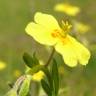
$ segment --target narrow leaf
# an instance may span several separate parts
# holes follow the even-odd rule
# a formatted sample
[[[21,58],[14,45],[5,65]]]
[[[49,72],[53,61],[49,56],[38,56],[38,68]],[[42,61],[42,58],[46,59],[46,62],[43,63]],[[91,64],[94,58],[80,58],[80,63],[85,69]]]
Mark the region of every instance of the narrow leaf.
[[[51,89],[52,91],[53,89],[53,83],[51,75],[48,69],[48,68],[43,67],[42,71],[44,72],[47,78],[49,85]]]
[[[28,53],[24,53],[23,58],[23,59],[27,66],[31,68],[35,65],[33,59]]]
[[[52,92],[49,86],[45,80],[43,78],[41,81],[42,87],[45,92],[48,96],[51,96],[52,94]]]
[[[39,63],[39,61],[36,56],[36,53],[34,51],[33,56],[33,60],[35,65],[38,65]]]
[[[53,59],[52,72],[53,81],[54,91],[55,96],[59,95],[58,94],[59,86],[59,76],[57,63],[55,59]]]

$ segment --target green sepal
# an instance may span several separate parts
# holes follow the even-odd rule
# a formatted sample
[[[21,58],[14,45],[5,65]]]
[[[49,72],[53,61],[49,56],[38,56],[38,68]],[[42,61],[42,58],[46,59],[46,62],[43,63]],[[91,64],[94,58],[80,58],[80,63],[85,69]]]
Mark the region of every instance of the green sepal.
[[[26,73],[27,74],[33,75],[33,74],[38,72],[39,71],[43,69],[43,65],[38,65],[34,66],[34,67],[29,69]]]
[[[36,56],[36,53],[34,51],[33,56],[33,60],[35,65],[38,65],[39,63],[39,61]]]
[[[35,65],[34,62],[33,58],[27,53],[24,53],[23,58],[24,61],[27,66],[31,68]]]

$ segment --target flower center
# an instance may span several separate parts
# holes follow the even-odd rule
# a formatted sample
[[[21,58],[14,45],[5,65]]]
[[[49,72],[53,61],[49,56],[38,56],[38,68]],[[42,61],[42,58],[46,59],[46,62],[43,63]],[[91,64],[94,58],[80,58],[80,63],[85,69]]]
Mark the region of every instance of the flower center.
[[[67,22],[69,21],[64,21],[66,22],[62,21],[62,25],[61,26],[65,35],[69,32],[72,27],[72,25]]]
[[[64,43],[65,43],[66,39],[65,41],[67,35],[71,28],[73,26],[71,25],[66,21],[67,22],[62,21],[62,29],[60,30],[56,29],[52,32],[51,36],[52,34],[52,37],[58,39]]]
[[[65,38],[67,34],[70,30],[72,26],[73,25],[71,25],[66,21],[67,22],[62,21],[62,29],[61,30],[55,29],[52,33],[52,35],[55,39],[56,37],[61,38]]]

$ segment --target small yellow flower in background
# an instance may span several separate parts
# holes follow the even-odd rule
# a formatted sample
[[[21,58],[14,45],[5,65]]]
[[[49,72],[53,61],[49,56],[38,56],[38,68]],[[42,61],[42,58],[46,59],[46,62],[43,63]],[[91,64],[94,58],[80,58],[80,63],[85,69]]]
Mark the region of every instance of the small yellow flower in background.
[[[71,5],[67,3],[59,3],[61,4],[57,4],[54,8],[55,11],[63,12],[70,16],[75,16],[80,12],[80,8],[76,6]]]
[[[43,71],[40,71],[36,73],[32,76],[32,80],[36,81],[40,81],[44,76],[45,75]]]
[[[41,12],[37,12],[34,17],[34,22],[30,22],[27,26],[25,30],[26,30],[27,34],[28,34],[34,38],[35,40],[41,44],[52,46],[54,46],[55,50],[62,55],[63,58],[65,63],[66,64],[71,67],[73,67],[77,65],[79,63],[83,65],[86,65],[87,64],[90,57],[90,53],[86,47],[85,47],[77,41],[72,36],[68,35],[67,30],[69,31],[69,26],[70,26],[69,24],[65,22],[64,24],[62,21],[62,29],[59,25],[57,21],[52,15],[40,13]]]
[[[37,81],[37,82],[41,81],[41,80],[45,75],[43,71],[40,71],[38,72],[33,75],[32,76],[32,80]],[[41,60],[39,60],[40,65],[44,65],[44,62]]]
[[[79,22],[75,22],[74,25],[75,28],[77,32],[83,33],[82,34],[87,32],[91,29],[90,26],[87,25],[83,23]]]
[[[6,68],[6,63],[4,61],[0,61],[0,70],[2,70]]]
[[[21,71],[17,69],[16,70],[15,69],[13,73],[15,77],[19,77],[21,75]]]
[[[37,72],[32,75],[32,79],[33,81],[37,81],[37,82],[41,81],[41,79],[45,76],[44,72],[40,70],[40,71]],[[44,65],[44,62],[41,60],[39,60],[39,64],[42,65]],[[30,72],[30,69],[27,65],[26,68],[26,72],[27,74],[29,70]]]

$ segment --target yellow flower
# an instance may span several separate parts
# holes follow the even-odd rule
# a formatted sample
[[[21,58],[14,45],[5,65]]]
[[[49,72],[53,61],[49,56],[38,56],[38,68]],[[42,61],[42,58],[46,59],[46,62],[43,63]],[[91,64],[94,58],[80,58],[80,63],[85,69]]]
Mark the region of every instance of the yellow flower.
[[[74,26],[77,32],[79,32],[83,34],[84,33],[85,33],[91,29],[90,26],[87,25],[83,23],[79,22],[75,22]]]
[[[32,74],[32,79],[33,81],[37,81],[37,82],[41,81],[41,78],[42,80],[45,75],[44,72],[40,70],[41,71],[35,72],[37,73]],[[26,66],[27,70],[26,68],[26,74],[30,69],[30,68]],[[32,70],[32,69],[31,68],[31,70]]]
[[[33,75],[32,76],[32,80],[36,81],[40,81],[44,76],[44,72],[42,71],[40,71],[38,72]]]
[[[42,80],[45,75],[43,71],[40,71],[38,72],[33,75],[32,76],[32,80],[37,81],[37,82],[41,81],[41,78]],[[44,62],[41,60],[39,60],[39,64],[42,65],[44,65]]]
[[[59,3],[61,4],[57,4],[54,9],[56,11],[63,12],[70,16],[75,16],[80,12],[80,8],[76,6],[71,5],[66,3]]]
[[[6,68],[6,63],[2,61],[0,61],[0,70],[2,70]]]
[[[35,72],[37,73],[32,74],[32,79],[33,81],[37,81],[37,82],[41,81],[41,78],[42,80],[45,75],[44,72],[40,70],[41,71]],[[42,65],[44,65],[44,62],[41,60],[39,60],[39,64]],[[30,69],[27,65],[26,67],[26,74],[29,70],[30,72]],[[32,70],[32,69],[31,68],[31,70]]]
[[[54,46],[55,50],[62,55],[63,58],[66,65],[67,64],[69,66],[73,67],[75,66],[79,63],[83,65],[86,65],[87,64],[90,57],[90,53],[87,48],[86,48],[72,37],[71,36],[67,34],[67,29],[69,32],[69,28],[72,26],[67,23],[69,22],[62,22],[62,28],[61,28],[56,20],[52,15],[40,13],[41,12],[37,12],[34,17],[34,22],[30,22],[27,26],[25,30],[26,30],[27,34],[28,34],[34,38],[35,40],[41,44],[52,46]]]

